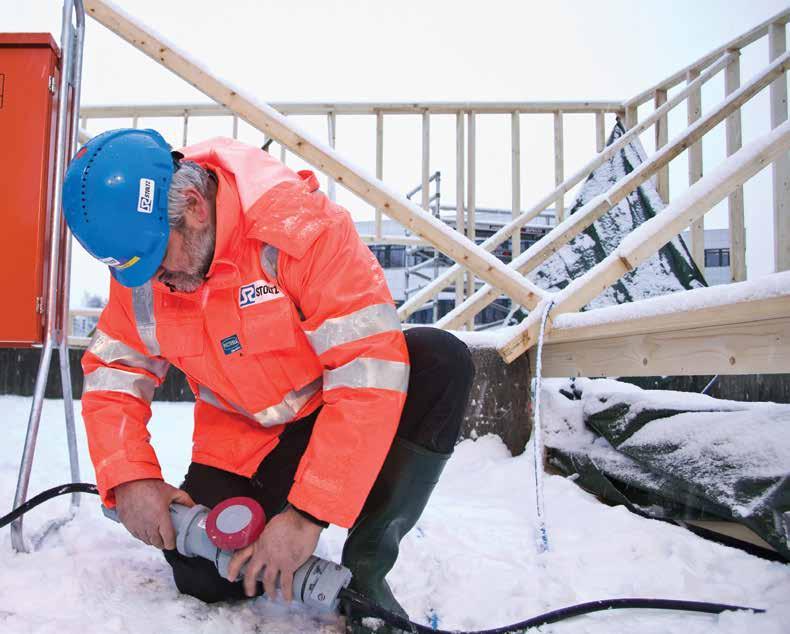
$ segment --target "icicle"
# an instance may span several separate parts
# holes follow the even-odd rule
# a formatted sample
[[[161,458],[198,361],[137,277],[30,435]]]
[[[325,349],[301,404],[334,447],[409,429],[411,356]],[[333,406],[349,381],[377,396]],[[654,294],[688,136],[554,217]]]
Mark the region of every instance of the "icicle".
[[[533,441],[533,450],[534,473],[536,490],[535,499],[539,534],[538,539],[538,551],[542,553],[549,550],[549,542],[545,519],[543,476],[544,478],[542,430],[540,414],[541,391],[542,354],[545,326],[551,309],[555,303],[551,299],[546,306],[542,316],[537,349],[536,365],[534,423],[532,435]]]

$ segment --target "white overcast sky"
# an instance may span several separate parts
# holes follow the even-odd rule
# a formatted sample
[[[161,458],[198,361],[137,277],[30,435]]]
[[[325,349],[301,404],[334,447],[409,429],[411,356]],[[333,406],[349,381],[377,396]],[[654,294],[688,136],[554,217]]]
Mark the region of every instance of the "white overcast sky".
[[[780,0],[693,0],[510,1],[424,0],[372,1],[130,0],[116,3],[219,74],[265,101],[450,100],[528,101],[533,100],[623,100],[647,88],[788,6]],[[205,102],[206,97],[156,64],[98,24],[88,18],[82,104]],[[510,207],[509,116],[483,117],[478,125],[478,205]],[[553,188],[551,116],[522,116],[522,207],[527,207]],[[419,183],[419,117],[387,118],[385,137],[385,180],[403,192]],[[746,187],[749,277],[771,272],[770,175],[764,172]],[[1,0],[3,31],[48,31],[60,38],[60,3],[52,0]],[[337,149],[374,171],[374,118],[339,119]],[[438,116],[432,124],[432,169],[442,169],[444,201],[454,203],[454,120]],[[566,177],[592,157],[594,142],[593,116],[566,116]],[[102,266],[92,264],[76,246],[72,304],[79,303],[84,290],[105,293],[107,275]],[[764,94],[744,110],[744,142],[768,131],[768,103]],[[767,63],[766,39],[743,52],[742,71],[743,82]],[[190,143],[215,134],[231,134],[230,121],[190,121]],[[718,126],[705,147],[706,170],[723,159],[723,126]],[[174,145],[180,144],[180,122],[144,120],[140,124],[160,129]],[[685,157],[679,158],[671,169],[671,194],[684,190],[687,182]],[[703,113],[723,98],[723,81],[719,77],[703,91]],[[324,140],[325,120],[300,117],[297,122]],[[368,208],[341,192],[338,197],[358,218],[366,217]],[[685,107],[680,107],[670,119],[670,139],[685,127]],[[131,124],[125,120],[88,123],[90,132]],[[708,221],[708,226],[726,226],[726,209],[721,206]],[[260,135],[243,127],[241,138],[260,143]],[[642,138],[648,152],[653,148],[651,131]]]

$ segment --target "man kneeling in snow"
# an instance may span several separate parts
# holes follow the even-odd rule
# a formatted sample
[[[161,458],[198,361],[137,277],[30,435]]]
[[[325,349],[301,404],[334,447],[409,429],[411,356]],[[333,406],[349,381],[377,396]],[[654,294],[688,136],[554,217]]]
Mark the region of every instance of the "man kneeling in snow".
[[[418,327],[403,333],[381,267],[357,234],[348,213],[321,194],[312,172],[295,173],[265,152],[229,139],[214,139],[174,153],[156,131],[124,129],[103,133],[80,150],[69,167],[64,186],[64,211],[72,232],[89,252],[111,267],[110,298],[82,363],[85,374],[83,413],[102,501],[117,508],[121,521],[136,538],[164,550],[179,590],[209,602],[266,594],[274,596],[278,576],[284,598],[292,599],[292,574],[314,552],[321,530],[331,523],[350,529],[341,560],[353,573],[352,587],[386,608],[405,615],[384,579],[397,558],[399,542],[419,518],[457,439],[474,371],[467,347],[446,331]],[[259,500],[269,520],[258,541],[235,554],[228,579],[221,578],[210,561],[177,554],[168,507],[172,503],[213,505],[239,494]],[[146,429],[154,389],[162,383],[170,363],[183,371],[196,398],[192,462],[179,489],[164,482]],[[244,580],[234,578],[246,562]]]

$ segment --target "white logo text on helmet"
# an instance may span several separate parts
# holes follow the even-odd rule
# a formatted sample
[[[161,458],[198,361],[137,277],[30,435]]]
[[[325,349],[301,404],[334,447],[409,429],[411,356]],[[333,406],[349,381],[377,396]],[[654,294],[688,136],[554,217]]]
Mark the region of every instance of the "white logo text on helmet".
[[[155,186],[154,180],[145,178],[141,178],[139,182],[139,192],[137,210],[139,212],[148,213],[152,213],[154,200]]]

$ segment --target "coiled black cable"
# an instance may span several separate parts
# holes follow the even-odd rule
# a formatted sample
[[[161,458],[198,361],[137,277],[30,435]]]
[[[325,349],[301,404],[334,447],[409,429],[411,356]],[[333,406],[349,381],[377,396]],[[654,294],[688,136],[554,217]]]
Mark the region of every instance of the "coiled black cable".
[[[757,613],[764,613],[763,609],[722,604],[680,600],[644,598],[624,598],[593,601],[559,609],[513,624],[497,628],[471,632],[440,630],[413,622],[387,610],[369,600],[364,595],[347,588],[340,592],[340,597],[343,602],[352,606],[356,614],[362,613],[368,616],[380,619],[389,625],[414,634],[509,634],[594,612],[612,609],[639,608],[687,611],[712,614],[719,614],[725,611],[747,610]],[[72,493],[99,494],[96,485],[87,483],[70,483],[51,488],[35,496],[0,519],[0,529],[40,504],[56,496]]]

